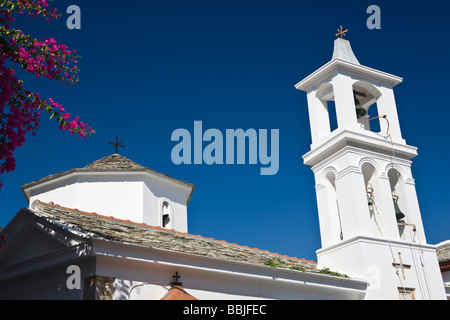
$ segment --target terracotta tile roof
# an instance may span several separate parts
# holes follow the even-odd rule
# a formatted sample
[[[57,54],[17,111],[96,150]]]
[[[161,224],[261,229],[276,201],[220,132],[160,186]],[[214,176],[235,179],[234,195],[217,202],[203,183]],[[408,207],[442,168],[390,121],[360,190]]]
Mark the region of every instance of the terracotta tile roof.
[[[198,299],[189,294],[180,286],[172,286],[166,294],[161,300],[198,300]]]
[[[281,255],[267,251],[217,240],[196,235],[187,234],[161,228],[99,215],[95,213],[89,213],[56,205],[35,201],[31,210],[36,214],[55,224],[74,230],[89,238],[98,238],[112,241],[139,245],[164,250],[239,262],[262,265],[268,260],[279,259],[285,263],[280,268],[303,268],[308,272],[317,272],[317,262]]]

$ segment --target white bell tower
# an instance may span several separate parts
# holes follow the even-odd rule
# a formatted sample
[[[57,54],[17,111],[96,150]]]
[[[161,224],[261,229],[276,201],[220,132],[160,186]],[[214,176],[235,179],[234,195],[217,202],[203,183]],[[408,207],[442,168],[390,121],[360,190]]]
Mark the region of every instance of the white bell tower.
[[[417,148],[407,145],[401,133],[393,87],[403,82],[399,77],[361,65],[355,56],[348,41],[339,37],[335,42],[332,60],[297,84],[296,89],[307,92],[307,98],[312,138],[311,150],[304,157],[305,164],[311,166],[315,176],[322,247],[317,253],[319,266],[354,277],[368,279],[367,299],[445,299],[445,292],[436,254],[436,247],[427,244],[411,169],[411,159],[417,156]]]

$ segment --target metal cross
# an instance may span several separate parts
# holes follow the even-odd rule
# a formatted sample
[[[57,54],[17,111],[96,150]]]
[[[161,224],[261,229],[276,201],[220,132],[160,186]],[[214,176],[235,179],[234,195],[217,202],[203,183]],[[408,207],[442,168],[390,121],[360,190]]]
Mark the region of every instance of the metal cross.
[[[116,136],[116,141],[115,143],[109,142],[108,143],[112,145],[113,145],[113,149],[115,146],[116,152],[117,155],[118,153],[118,148],[120,147],[124,148],[126,147],[121,144],[123,142],[119,142],[118,140],[118,136]]]
[[[400,268],[402,273],[403,279],[406,280],[406,277],[405,270],[407,270],[411,269],[411,265],[408,265],[403,263],[401,253],[399,252],[398,254],[400,263],[393,263],[393,265],[397,270],[397,275],[398,273],[398,268]]]
[[[398,252],[399,260],[400,260],[400,264],[399,264],[402,271],[403,279],[406,280],[405,270],[406,266],[403,264],[402,257],[400,252]]]
[[[173,277],[177,283],[179,279],[180,278],[182,277],[178,275],[180,274],[178,273],[177,271]]]
[[[179,282],[179,278],[181,278],[181,277],[177,271],[173,277],[176,280],[173,282],[171,282],[171,286],[182,286],[182,282]]]
[[[337,32],[336,37],[341,36],[341,38],[342,40],[344,36],[345,38],[347,31],[348,33],[348,29],[344,30],[343,29],[342,25],[341,24],[340,29],[337,29],[338,33]]]

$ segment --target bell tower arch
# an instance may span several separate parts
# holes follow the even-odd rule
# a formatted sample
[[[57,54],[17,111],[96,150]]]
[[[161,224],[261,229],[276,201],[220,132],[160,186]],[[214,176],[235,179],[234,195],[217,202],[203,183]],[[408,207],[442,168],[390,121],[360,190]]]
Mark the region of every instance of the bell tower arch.
[[[317,251],[319,267],[325,267],[351,276],[368,279],[367,299],[399,299],[406,289],[415,291],[414,296],[418,299],[446,299],[436,254],[436,247],[427,244],[411,168],[413,158],[417,157],[417,148],[407,144],[402,135],[394,92],[394,88],[402,82],[402,78],[361,65],[355,56],[349,42],[341,37],[334,41],[334,52],[331,60],[296,85],[297,89],[306,92],[312,140],[311,149],[303,158],[306,165],[311,165],[315,178],[322,248]],[[404,279],[400,277],[397,266],[408,263],[410,267]],[[335,106],[337,128],[332,128],[329,107]],[[375,269],[378,273],[376,285],[370,285],[370,279]]]

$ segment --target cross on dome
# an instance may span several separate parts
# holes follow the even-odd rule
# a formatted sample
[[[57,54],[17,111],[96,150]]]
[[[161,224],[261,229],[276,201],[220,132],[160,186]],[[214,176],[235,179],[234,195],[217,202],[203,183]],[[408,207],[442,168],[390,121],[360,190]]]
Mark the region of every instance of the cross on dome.
[[[113,145],[113,149],[115,146],[116,152],[114,153],[118,154],[118,148],[120,147],[124,148],[126,147],[121,144],[123,143],[118,141],[118,136],[116,136],[116,141],[115,143],[111,142],[107,142],[112,145]]]

